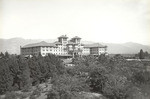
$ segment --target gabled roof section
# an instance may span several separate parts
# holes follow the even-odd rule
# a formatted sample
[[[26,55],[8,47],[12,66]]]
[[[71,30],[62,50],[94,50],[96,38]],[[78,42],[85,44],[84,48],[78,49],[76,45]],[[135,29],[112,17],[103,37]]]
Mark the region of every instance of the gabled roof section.
[[[82,39],[80,37],[76,36],[71,39]]]
[[[55,40],[54,44],[59,45],[61,45],[63,43],[56,41]]]
[[[46,47],[44,46],[48,47],[50,46],[51,47],[55,47],[57,46],[53,43],[48,43],[44,41],[42,41],[38,43],[34,43],[23,46],[22,48],[26,48],[35,47]]]
[[[62,36],[58,37],[59,38],[69,38],[65,35],[60,35]]]
[[[91,48],[95,47],[102,48],[103,47],[104,48],[108,46],[105,46],[99,43],[95,43],[93,44],[86,44],[83,46],[87,48]]]

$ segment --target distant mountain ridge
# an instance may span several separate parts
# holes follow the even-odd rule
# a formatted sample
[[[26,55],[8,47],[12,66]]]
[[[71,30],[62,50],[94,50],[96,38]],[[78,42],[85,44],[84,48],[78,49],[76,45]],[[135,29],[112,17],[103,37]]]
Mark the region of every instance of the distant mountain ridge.
[[[12,54],[20,54],[20,46],[23,46],[27,44],[33,43],[37,43],[43,41],[50,43],[57,41],[57,39],[30,39],[16,38],[13,38],[9,39],[0,39],[0,52],[5,52],[7,51]],[[150,46],[140,44],[131,42],[123,43],[123,44],[107,43],[103,43],[99,42],[100,44],[108,46],[108,53],[113,54],[135,54],[139,52],[141,48],[142,49],[144,50],[142,51],[146,51],[150,53]],[[82,41],[83,44],[89,44],[96,43],[98,42],[86,41]]]

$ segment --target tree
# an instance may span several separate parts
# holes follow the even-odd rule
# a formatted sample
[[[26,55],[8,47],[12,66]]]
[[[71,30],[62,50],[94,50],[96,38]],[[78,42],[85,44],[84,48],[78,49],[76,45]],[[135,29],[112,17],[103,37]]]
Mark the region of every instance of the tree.
[[[89,78],[90,86],[92,90],[92,91],[100,93],[103,93],[103,90],[105,86],[105,82],[107,81],[107,76],[106,78],[105,71],[106,73],[105,69],[104,69],[97,67],[91,71],[89,75]]]
[[[20,91],[21,89],[21,81],[22,81],[21,77],[22,79],[21,75],[21,71],[18,71],[13,78],[13,82],[12,86],[16,86],[14,85],[17,84],[19,89]]]
[[[41,52],[39,52],[38,57],[42,57]]]
[[[30,76],[30,70],[28,66],[29,65],[26,65],[26,66],[22,72],[21,80],[22,80],[23,87],[23,91],[30,91],[32,84]],[[27,64],[27,62],[25,63]]]
[[[101,54],[98,58],[98,62],[102,64],[107,64],[109,62],[108,58],[109,57],[104,54]]]
[[[147,51],[144,53],[146,57],[147,55],[148,57],[149,53]]]
[[[147,58],[149,58],[149,54],[146,50],[144,53],[144,57]]]
[[[62,62],[59,58],[59,57],[56,56],[51,54],[47,54],[49,55],[44,57],[39,56],[37,57],[33,57],[29,59],[28,60],[28,64],[30,69],[31,77],[33,80],[32,84],[35,85],[35,84],[44,82],[51,77],[56,77],[56,76],[64,73],[65,72],[65,68]]]
[[[1,52],[0,54],[0,58],[4,58],[5,55]]]
[[[103,94],[105,95],[111,99],[127,99],[129,97],[129,93],[128,93],[132,88],[131,84],[124,75],[120,75],[113,73],[115,74],[110,74],[108,78],[107,76],[108,79],[105,83],[105,87],[103,89]]]
[[[139,55],[139,59],[144,59],[144,53],[142,49],[141,48]]]
[[[5,58],[9,58],[9,56],[10,56],[8,52],[6,50],[5,54]]]
[[[0,94],[3,94],[7,91],[11,91],[12,79],[13,81],[11,74],[9,70],[9,67],[7,63],[6,59],[2,58],[1,60],[0,58]]]

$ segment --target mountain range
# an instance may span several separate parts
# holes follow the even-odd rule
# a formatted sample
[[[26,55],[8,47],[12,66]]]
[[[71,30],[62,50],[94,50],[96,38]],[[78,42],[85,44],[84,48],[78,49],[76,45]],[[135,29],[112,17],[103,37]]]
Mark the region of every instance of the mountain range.
[[[3,53],[7,51],[8,52],[11,54],[19,54],[20,52],[20,46],[23,46],[27,44],[40,42],[41,41],[45,41],[49,43],[51,43],[55,41],[57,41],[57,39],[30,39],[16,38],[12,38],[10,39],[0,39],[0,52],[4,52]],[[139,49],[143,49],[143,51],[148,51],[146,52],[150,53],[150,46],[146,45],[144,45],[132,42],[122,43],[118,44],[120,43],[115,44],[117,43],[106,43],[97,42],[99,43],[100,43],[100,44],[108,46],[108,53],[111,54],[136,54],[141,50]],[[87,44],[98,43],[96,42],[88,41],[82,41],[83,44]]]

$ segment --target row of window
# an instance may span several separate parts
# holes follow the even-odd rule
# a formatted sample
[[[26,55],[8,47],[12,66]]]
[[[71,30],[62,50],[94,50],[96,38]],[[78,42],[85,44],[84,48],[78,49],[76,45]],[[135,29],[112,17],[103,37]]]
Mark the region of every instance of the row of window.
[[[38,50],[22,50],[22,52],[36,52],[40,50]]]
[[[64,47],[59,46],[57,47],[40,47],[43,49],[53,49],[62,48]]]
[[[98,50],[104,51],[106,49],[102,48]]]
[[[40,53],[22,53],[22,55],[38,55]]]
[[[58,51],[65,51],[61,49],[62,50],[50,50],[46,49],[48,50],[43,49],[42,51],[55,51],[53,52]]]
[[[42,53],[42,55],[52,54],[59,55],[68,54],[66,53]]]
[[[105,51],[107,49],[101,48],[99,48],[99,51]],[[98,51],[98,49],[97,48],[93,48],[90,50],[94,51]]]

